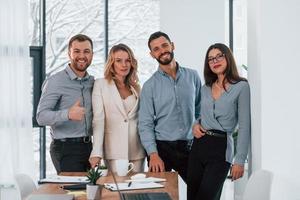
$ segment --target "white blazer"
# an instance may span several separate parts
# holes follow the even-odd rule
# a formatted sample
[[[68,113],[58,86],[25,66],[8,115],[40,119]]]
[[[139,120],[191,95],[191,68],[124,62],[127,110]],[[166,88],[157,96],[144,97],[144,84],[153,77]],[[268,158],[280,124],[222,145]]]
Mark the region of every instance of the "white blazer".
[[[138,110],[139,96],[136,90],[132,86],[131,89],[132,93],[134,94],[137,100],[134,106],[130,112],[126,113],[121,97],[114,81],[108,82],[106,79],[102,78],[96,80],[94,84],[92,96],[93,116],[93,149],[90,157],[98,156],[105,159],[122,159],[135,160],[145,158],[145,152],[141,144],[138,132],[137,126]]]

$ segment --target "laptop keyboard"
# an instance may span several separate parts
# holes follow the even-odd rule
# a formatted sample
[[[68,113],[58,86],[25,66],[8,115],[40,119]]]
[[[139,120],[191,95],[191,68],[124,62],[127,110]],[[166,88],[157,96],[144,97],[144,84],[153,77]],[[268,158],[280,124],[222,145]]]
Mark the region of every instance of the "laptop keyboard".
[[[171,200],[170,195],[169,197],[168,193],[123,193],[121,194],[124,200]]]

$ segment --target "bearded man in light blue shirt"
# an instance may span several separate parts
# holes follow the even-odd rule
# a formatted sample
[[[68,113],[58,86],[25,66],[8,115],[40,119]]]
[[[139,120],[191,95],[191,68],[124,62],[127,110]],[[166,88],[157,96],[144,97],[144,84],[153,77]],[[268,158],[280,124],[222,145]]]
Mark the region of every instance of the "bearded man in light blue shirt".
[[[92,135],[92,90],[95,78],[87,73],[87,69],[91,64],[93,56],[93,45],[92,40],[87,36],[82,34],[78,34],[69,39],[68,52],[70,62],[65,69],[47,78],[43,84],[42,93],[37,111],[37,120],[40,126],[50,126],[50,131],[52,139],[50,146],[50,154],[57,173],[64,172],[85,172],[91,167],[88,161],[92,147],[91,137]]]
[[[157,172],[170,171],[173,169],[178,172],[185,182],[186,182],[188,158],[191,144],[193,136],[191,130],[192,125],[199,116],[200,108],[200,94],[201,82],[198,73],[194,70],[183,67],[176,62],[174,58],[174,44],[170,39],[168,35],[160,31],[152,34],[148,41],[148,46],[150,50],[150,55],[159,62],[159,69],[145,82],[141,94],[139,116],[139,132],[142,143],[148,155],[148,159],[149,171]]]

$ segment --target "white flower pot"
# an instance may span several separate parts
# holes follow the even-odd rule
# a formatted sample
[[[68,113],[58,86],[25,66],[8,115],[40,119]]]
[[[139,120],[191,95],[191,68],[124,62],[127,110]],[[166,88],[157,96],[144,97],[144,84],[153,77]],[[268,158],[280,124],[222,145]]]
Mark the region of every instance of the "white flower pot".
[[[100,200],[101,198],[102,186],[100,185],[91,185],[87,184],[86,187],[87,199],[90,200]]]

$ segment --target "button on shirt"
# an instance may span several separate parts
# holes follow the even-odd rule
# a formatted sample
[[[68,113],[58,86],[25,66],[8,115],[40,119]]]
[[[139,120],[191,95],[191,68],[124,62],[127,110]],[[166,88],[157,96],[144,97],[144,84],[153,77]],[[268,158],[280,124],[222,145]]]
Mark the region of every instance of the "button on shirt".
[[[87,136],[92,134],[92,108],[91,97],[94,80],[94,77],[89,75],[86,73],[85,77],[81,78],[76,75],[68,65],[65,69],[48,78],[44,83],[43,86],[41,98],[38,106],[37,113],[37,120],[39,124],[43,126],[47,125],[51,127],[50,131],[53,139],[70,138]],[[85,114],[84,118],[80,121],[72,121],[68,119],[68,111],[70,107],[74,105],[77,100],[80,100],[80,105],[85,108]]]
[[[138,124],[141,141],[149,156],[153,152],[157,152],[156,144],[155,140],[167,141],[184,140],[188,140],[192,139],[192,134],[191,130],[193,122],[199,117],[200,107],[200,96],[201,82],[198,73],[194,70],[178,66],[175,80],[170,76],[159,68],[145,83],[143,86],[140,99],[139,120],[139,124]]]

